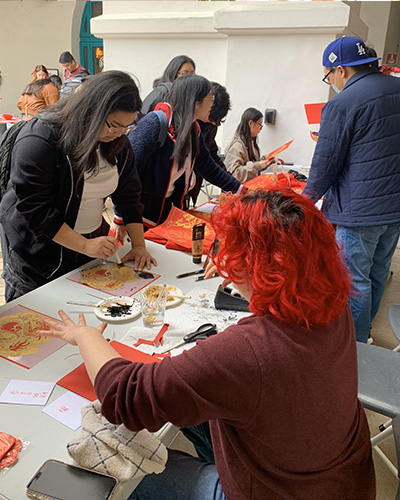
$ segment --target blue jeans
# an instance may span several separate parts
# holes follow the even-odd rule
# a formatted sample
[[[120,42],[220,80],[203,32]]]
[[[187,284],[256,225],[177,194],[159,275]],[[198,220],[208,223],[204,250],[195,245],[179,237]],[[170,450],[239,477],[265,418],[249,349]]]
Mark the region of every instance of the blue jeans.
[[[369,335],[371,324],[378,310],[385,289],[391,262],[400,235],[400,224],[354,228],[338,226],[336,230],[336,241],[344,251],[346,264],[352,275],[352,292],[349,298],[349,305],[355,325],[357,341],[367,342]]]
[[[218,474],[214,463],[199,458],[195,458],[185,453],[173,450],[169,450],[166,468],[162,474],[154,474],[146,476],[132,493],[128,500],[226,500],[220,484]],[[203,446],[204,451],[209,454],[211,460],[213,460],[212,449],[211,454],[209,449],[210,443],[208,439],[209,434],[208,427],[208,422],[199,426],[187,429],[191,432],[184,434],[191,438],[188,434],[196,435],[196,450],[199,446]]]

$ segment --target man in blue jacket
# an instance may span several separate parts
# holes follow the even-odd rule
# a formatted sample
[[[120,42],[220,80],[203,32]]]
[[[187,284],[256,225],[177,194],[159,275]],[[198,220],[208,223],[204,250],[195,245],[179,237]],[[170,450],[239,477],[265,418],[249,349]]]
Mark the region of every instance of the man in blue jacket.
[[[348,301],[355,324],[358,341],[367,342],[372,321],[377,313],[385,287],[392,258],[400,234],[400,79],[381,74],[369,64],[379,58],[368,57],[365,45],[361,39],[353,37],[342,37],[330,43],[326,48],[323,55],[324,76],[323,81],[333,87],[337,93],[323,108],[319,136],[308,179],[304,193],[316,201],[324,196],[322,210],[327,219],[333,224],[337,225],[336,236],[339,245],[344,251],[347,265],[353,277],[353,293]]]

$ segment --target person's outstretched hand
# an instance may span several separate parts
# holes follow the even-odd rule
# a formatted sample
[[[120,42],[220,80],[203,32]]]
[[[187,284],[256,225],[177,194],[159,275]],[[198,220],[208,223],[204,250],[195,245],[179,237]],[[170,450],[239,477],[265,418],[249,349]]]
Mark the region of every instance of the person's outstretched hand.
[[[44,318],[45,323],[51,330],[37,330],[40,335],[48,336],[61,339],[70,344],[75,346],[79,343],[77,341],[80,336],[86,335],[91,333],[102,334],[107,326],[107,323],[103,322],[98,328],[87,326],[84,315],[80,312],[79,317],[78,324],[75,324],[69,316],[64,311],[60,310],[58,313],[62,320],[62,323],[52,320],[48,318]]]

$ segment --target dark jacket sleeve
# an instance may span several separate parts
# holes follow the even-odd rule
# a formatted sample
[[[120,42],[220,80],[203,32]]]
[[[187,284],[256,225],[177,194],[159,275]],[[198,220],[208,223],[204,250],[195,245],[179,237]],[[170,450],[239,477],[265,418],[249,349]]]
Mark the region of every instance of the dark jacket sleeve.
[[[200,127],[201,132],[204,138],[205,145],[210,152],[211,156],[216,163],[222,168],[226,171],[226,167],[224,163],[219,154],[219,148],[216,142],[215,138],[218,130],[217,126],[210,123],[206,123],[199,120],[198,122]]]
[[[316,202],[334,185],[343,169],[345,165],[348,150],[351,138],[351,129],[345,125],[346,121],[346,116],[335,105],[334,101],[329,101],[323,108],[321,116],[321,122],[320,131],[309,174],[308,180],[304,189],[302,192]]]
[[[207,180],[210,183],[219,187],[225,191],[231,191],[234,193],[238,191],[241,185],[239,181],[230,174],[224,170],[214,161],[205,145],[203,136],[200,133],[199,142],[199,154],[194,165],[195,170],[199,172],[203,178]]]
[[[43,235],[52,240],[65,221],[65,214],[58,208],[60,204],[55,187],[57,176],[57,169],[69,168],[66,163],[59,164],[56,149],[57,138],[51,128],[41,122],[36,121],[28,125],[27,130],[22,131],[15,144],[12,156],[11,180],[16,200],[16,209],[25,220],[30,231],[39,236]],[[64,189],[71,191],[72,181],[68,185],[64,185]],[[72,178],[72,173],[65,179]]]
[[[123,218],[124,224],[135,223],[142,223],[142,218],[143,206],[140,201],[141,189],[141,183],[136,169],[133,150],[128,139],[126,147],[119,156],[118,160],[119,182],[116,190],[111,196],[116,213]]]

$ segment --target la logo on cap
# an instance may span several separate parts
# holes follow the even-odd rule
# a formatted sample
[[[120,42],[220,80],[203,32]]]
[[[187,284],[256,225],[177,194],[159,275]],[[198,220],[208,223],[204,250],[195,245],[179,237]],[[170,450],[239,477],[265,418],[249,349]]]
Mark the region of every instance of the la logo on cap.
[[[360,43],[356,43],[356,44],[358,48],[358,53],[361,57],[361,55],[365,55],[366,54],[365,47]]]

